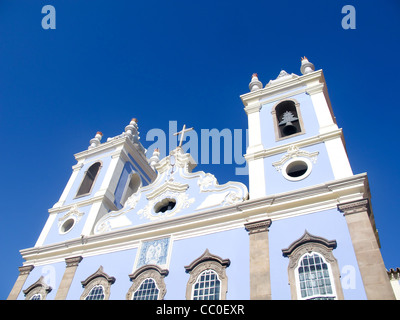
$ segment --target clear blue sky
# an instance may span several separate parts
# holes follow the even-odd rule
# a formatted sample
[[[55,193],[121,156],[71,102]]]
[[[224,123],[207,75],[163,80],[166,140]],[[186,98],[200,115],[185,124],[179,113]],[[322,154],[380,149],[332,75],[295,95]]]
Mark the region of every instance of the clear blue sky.
[[[200,129],[247,129],[247,119],[239,95],[247,93],[252,72],[257,72],[264,85],[283,69],[290,73],[300,74],[300,57],[307,56],[316,68],[324,71],[334,111],[339,127],[343,128],[349,157],[354,173],[368,172],[372,195],[372,203],[386,267],[393,268],[400,267],[400,255],[398,249],[398,233],[400,222],[398,206],[399,174],[398,156],[399,88],[399,61],[400,1],[375,1],[359,0],[293,1],[282,0],[278,1],[141,1],[1,0],[0,5],[0,92],[1,180],[0,191],[2,207],[0,216],[1,272],[3,278],[0,290],[0,299],[6,299],[18,275],[18,268],[23,263],[18,250],[34,246],[47,218],[48,211],[58,200],[68,180],[75,162],[73,155],[87,148],[96,131],[102,131],[105,138],[121,133],[132,117],[138,117],[142,142],[147,148],[146,133],[153,128],[160,128],[168,132],[168,122],[176,119],[179,128],[184,124]],[[215,174],[220,183],[235,179],[249,184],[246,176],[235,176],[234,165],[200,165],[196,168]],[[352,4],[356,10],[356,30],[344,30],[341,26],[342,6]],[[41,25],[43,6],[49,4],[56,8],[56,30],[44,30]]]

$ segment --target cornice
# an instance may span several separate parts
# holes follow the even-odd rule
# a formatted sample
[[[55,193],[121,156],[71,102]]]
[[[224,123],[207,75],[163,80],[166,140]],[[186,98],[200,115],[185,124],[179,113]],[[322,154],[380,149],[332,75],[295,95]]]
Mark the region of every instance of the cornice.
[[[76,207],[78,208],[94,204],[94,203],[105,200],[110,207],[111,204],[111,208],[115,208],[116,210],[115,204],[112,203],[112,200],[107,198],[108,194],[107,193],[104,193],[97,195],[84,200],[78,201],[65,205],[59,207],[55,207],[48,209],[49,214],[55,213],[59,213],[64,211],[68,211]]]
[[[338,204],[364,199],[368,188],[367,174],[366,173],[336,180],[322,184],[297,190],[244,201],[238,204],[193,213],[164,220],[149,223],[101,234],[91,235],[84,238],[78,238],[58,243],[25,249],[20,251],[27,264],[41,263],[53,259],[58,259],[62,260],[66,258],[79,255],[85,257],[85,254],[107,250],[116,251],[124,247],[137,245],[140,239],[185,232],[189,234],[198,229],[207,230],[207,226],[211,227],[216,225],[220,227],[227,224],[234,224],[242,227],[246,224],[268,219],[272,221],[310,213],[332,209],[336,210]]]
[[[281,145],[275,147],[262,150],[252,153],[248,153],[244,155],[246,160],[255,160],[275,155],[277,154],[286,153],[289,148],[293,146],[300,148],[309,146],[321,143],[330,140],[343,136],[342,129],[338,128],[340,129],[335,129],[331,131],[317,135],[312,137]]]
[[[247,107],[250,102],[259,99],[265,98],[266,96],[270,96],[277,95],[281,92],[292,90],[294,90],[296,87],[307,86],[306,91],[311,90],[313,86],[312,82],[319,86],[325,82],[322,69],[310,73],[294,78],[290,78],[284,81],[270,84],[266,86],[262,89],[254,91],[241,95],[240,97],[244,105]]]
[[[104,153],[105,150],[111,151],[116,148],[116,147],[121,146],[125,143],[125,141],[129,140],[128,137],[121,137],[123,138],[113,140],[103,143],[98,146],[94,148],[85,150],[78,153],[74,154],[75,159],[78,161],[83,159],[86,158],[94,156],[100,153]]]

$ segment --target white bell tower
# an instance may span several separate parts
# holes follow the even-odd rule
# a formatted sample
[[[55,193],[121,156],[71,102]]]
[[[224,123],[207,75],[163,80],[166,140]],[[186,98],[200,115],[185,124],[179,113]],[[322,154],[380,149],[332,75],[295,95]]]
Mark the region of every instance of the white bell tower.
[[[100,131],[90,140],[88,149],[76,154],[77,164],[72,167],[73,171],[69,180],[59,200],[49,211],[50,215],[35,246],[37,246],[91,235],[95,224],[102,216],[110,211],[120,209],[128,198],[140,187],[147,185],[154,181],[157,175],[153,167],[158,161],[158,153],[153,154],[151,161],[146,158],[146,151],[140,142],[137,120],[132,118],[122,134],[108,139],[105,143],[101,143],[103,135]]]
[[[249,180],[250,198],[256,198],[309,186],[328,181],[348,177],[353,175],[347,156],[342,130],[338,127],[332,109],[322,69],[315,71],[314,65],[305,57],[301,61],[301,76],[282,70],[276,79],[269,81],[264,87],[257,74],[253,74],[249,87],[250,92],[241,96],[248,117],[249,143],[245,157],[249,167]]]

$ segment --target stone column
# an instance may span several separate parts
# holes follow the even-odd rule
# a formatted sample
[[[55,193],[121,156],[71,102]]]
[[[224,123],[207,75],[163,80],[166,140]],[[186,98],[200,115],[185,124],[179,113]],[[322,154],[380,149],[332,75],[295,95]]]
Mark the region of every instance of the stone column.
[[[67,258],[65,259],[66,263],[66,268],[62,279],[59,287],[56,294],[55,299],[56,300],[65,300],[67,296],[69,289],[75,274],[77,268],[82,259],[81,255],[76,257]]]
[[[260,221],[245,224],[245,229],[249,232],[250,254],[250,299],[255,300],[271,300],[270,264],[269,255],[269,250],[268,229],[271,224],[271,219]]]
[[[364,286],[365,291],[368,299],[375,300],[390,300],[395,299],[394,293],[391,286],[380,250],[373,225],[373,219],[368,198],[361,200],[339,205],[338,206],[339,211],[344,213],[350,234]]]
[[[20,273],[7,299],[8,300],[16,300],[27,278],[30,273],[34,268],[34,266],[32,265],[26,265],[28,266],[23,266],[19,267],[19,271]]]

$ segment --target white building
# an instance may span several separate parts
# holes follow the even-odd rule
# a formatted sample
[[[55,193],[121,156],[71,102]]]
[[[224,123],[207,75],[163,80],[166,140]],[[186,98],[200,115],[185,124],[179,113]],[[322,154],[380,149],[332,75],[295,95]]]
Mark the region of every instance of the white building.
[[[347,155],[342,131],[336,123],[322,70],[315,71],[312,63],[303,57],[301,65],[301,76],[282,71],[277,78],[263,85],[254,73],[249,86],[251,91],[241,96],[248,119],[249,143],[245,157],[249,167],[249,189],[242,183],[232,181],[220,186],[213,174],[195,170],[196,164],[191,155],[183,152],[180,145],[160,160],[158,151],[149,156],[139,140],[137,122],[134,118],[122,134],[102,142],[102,134],[98,132],[87,149],[75,155],[77,163],[59,200],[49,211],[49,217],[34,247],[21,250],[24,263],[8,299],[396,299],[381,254],[371,206],[367,174],[353,174]]]

